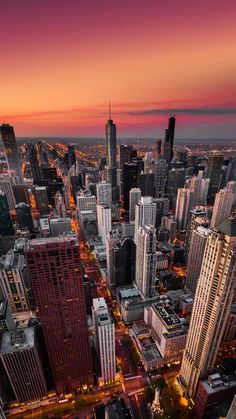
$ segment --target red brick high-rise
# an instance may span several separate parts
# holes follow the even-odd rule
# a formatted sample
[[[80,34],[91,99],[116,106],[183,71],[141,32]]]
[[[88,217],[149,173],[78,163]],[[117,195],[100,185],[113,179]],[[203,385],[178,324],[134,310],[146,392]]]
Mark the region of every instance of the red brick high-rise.
[[[37,309],[41,322],[56,389],[58,393],[71,391],[80,387],[84,384],[93,384],[92,363],[91,351],[89,343],[86,314],[86,308],[82,274],[81,270],[80,253],[76,236],[70,235],[53,238],[46,238],[31,240],[26,253],[28,268],[31,281]]]

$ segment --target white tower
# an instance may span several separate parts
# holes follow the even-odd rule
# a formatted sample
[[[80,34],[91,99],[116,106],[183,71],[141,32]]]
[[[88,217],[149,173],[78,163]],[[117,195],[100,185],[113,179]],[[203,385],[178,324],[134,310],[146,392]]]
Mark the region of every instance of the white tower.
[[[109,232],[111,229],[111,208],[107,205],[103,203],[97,205],[97,217],[98,229],[98,233],[102,240],[103,244],[106,244],[106,237]]]
[[[225,188],[216,193],[213,210],[211,222],[211,228],[217,228],[220,223],[225,219],[230,216],[234,198],[233,192],[230,190]]]
[[[154,226],[151,225],[147,225],[143,227],[139,227],[137,238],[136,268],[136,272],[135,281],[138,288],[145,297],[149,297],[153,295],[153,288],[155,284],[156,270],[157,263],[156,242],[156,230]]]
[[[156,203],[154,203],[152,197],[141,197],[140,201],[138,203],[135,208],[135,242],[137,245],[137,239],[139,227],[142,226],[150,225],[155,226],[156,222]]]
[[[129,219],[131,222],[135,220],[135,207],[138,203],[141,198],[141,192],[140,188],[131,188],[130,192],[129,193]]]
[[[176,206],[175,217],[177,221],[177,226],[178,230],[186,230],[188,220],[190,211],[192,208],[193,194],[195,193],[189,189],[184,188],[180,188],[179,190],[178,188],[177,201]]]

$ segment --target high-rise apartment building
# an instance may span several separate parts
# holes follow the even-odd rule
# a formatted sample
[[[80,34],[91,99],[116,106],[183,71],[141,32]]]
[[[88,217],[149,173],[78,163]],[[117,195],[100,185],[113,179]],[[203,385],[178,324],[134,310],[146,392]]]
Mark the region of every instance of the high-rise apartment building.
[[[98,229],[98,233],[101,238],[103,243],[105,244],[107,235],[111,230],[111,208],[107,205],[103,203],[97,205],[97,217]]]
[[[11,218],[10,216],[10,212],[6,194],[0,191],[0,235],[5,236],[10,236],[14,235],[14,230]]]
[[[135,281],[138,288],[140,290],[144,297],[151,297],[154,292],[155,281],[156,275],[157,257],[156,246],[156,229],[151,225],[147,225],[143,226],[140,226],[138,232],[137,237],[136,260],[136,272]]]
[[[231,218],[223,221],[218,227],[218,231],[212,231],[208,236],[195,295],[188,336],[181,367],[180,376],[180,381],[185,393],[191,398],[194,398],[199,380],[214,369],[218,353],[224,332],[230,313],[233,300],[235,294],[236,260],[236,219]]]
[[[1,345],[0,356],[17,401],[22,403],[31,402],[42,398],[47,395],[47,389],[39,347],[36,336],[36,331],[34,327],[27,327],[27,328],[11,331],[6,331],[3,335]]]
[[[86,313],[86,307],[80,257],[80,252],[76,235],[67,235],[54,238],[45,238],[32,240],[28,243],[28,247],[26,253],[28,269],[36,303],[36,307],[41,323],[54,381],[58,393],[67,392],[78,389],[85,384],[89,385],[93,383],[91,352],[89,344]]]
[[[200,275],[203,257],[208,236],[210,232],[210,230],[204,227],[200,226],[192,231],[190,244],[189,247],[188,259],[187,268],[186,287],[195,295],[198,280]]]
[[[135,208],[141,198],[141,192],[140,188],[132,188],[129,193],[129,219],[130,221],[134,221],[135,219]]]
[[[19,178],[20,183],[23,183],[23,177],[21,167],[20,159],[15,137],[14,128],[8,124],[2,124],[0,127],[0,133],[3,143],[8,165],[9,170],[14,170]]]
[[[113,205],[112,204],[112,191],[111,184],[104,181],[96,185],[97,199],[97,204],[104,203],[109,206]]]
[[[167,180],[168,174],[168,164],[167,164],[165,159],[163,156],[159,156],[156,162],[155,161],[154,172],[154,181],[155,197],[159,198],[160,197],[164,197]]]
[[[156,220],[156,205],[153,201],[152,197],[141,197],[140,201],[138,203],[135,208],[135,242],[137,245],[137,238],[140,225],[141,226],[151,225],[155,226]]]
[[[194,192],[189,189],[184,188],[180,188],[179,190],[178,188],[177,201],[176,206],[175,217],[177,221],[177,226],[178,230],[186,230],[187,225],[189,218],[191,208],[192,210],[192,206],[193,196]]]
[[[95,332],[95,343],[97,352],[99,356],[101,367],[102,377],[102,381],[105,383],[113,382],[115,379],[116,370],[115,351],[115,328],[114,323],[109,313],[107,305],[104,298],[93,299],[93,321]]]
[[[1,258],[0,271],[0,288],[2,291],[4,297],[8,302],[11,308],[12,312],[20,312],[27,311],[30,309],[24,280],[26,276],[26,267],[25,258],[23,254],[10,250],[6,255]]]
[[[210,227],[213,228],[217,228],[220,223],[225,219],[230,216],[234,199],[234,196],[232,191],[228,189],[224,188],[226,189],[222,189],[217,193],[216,193],[213,210]]]

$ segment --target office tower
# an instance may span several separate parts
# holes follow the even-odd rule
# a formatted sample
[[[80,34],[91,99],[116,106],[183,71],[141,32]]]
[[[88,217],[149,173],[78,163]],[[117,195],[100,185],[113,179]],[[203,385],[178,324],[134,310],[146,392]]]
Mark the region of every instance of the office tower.
[[[8,124],[2,124],[0,127],[0,134],[3,142],[5,154],[6,154],[7,162],[9,170],[12,170],[16,172],[16,174],[19,178],[20,183],[24,183],[22,174],[21,165],[20,159],[15,137],[14,128]]]
[[[14,230],[11,218],[8,204],[7,197],[4,193],[0,191],[0,235],[5,236],[13,236],[14,234]]]
[[[135,220],[135,208],[139,201],[141,197],[141,192],[140,188],[132,188],[129,193],[129,219],[131,222]]]
[[[121,235],[118,230],[114,229],[112,229],[112,230],[108,232],[106,239],[106,250],[107,270],[107,284],[110,288],[111,287],[115,286],[115,279],[113,265],[114,267],[114,250],[113,250],[116,243],[121,239]]]
[[[191,242],[192,232],[201,226],[207,228],[209,227],[209,221],[207,212],[205,207],[198,207],[190,211],[189,221],[187,225],[186,238],[186,251],[187,255],[188,255],[190,243]]]
[[[189,189],[183,188],[179,188],[181,189],[178,189],[177,200],[175,215],[175,217],[177,221],[177,226],[178,230],[186,230],[187,225],[189,218],[191,208],[192,210],[193,193],[194,192]]]
[[[28,311],[30,309],[25,285],[26,271],[25,259],[23,254],[10,250],[7,254],[1,258],[0,271],[0,288],[2,291],[4,297],[8,302],[10,306],[13,313],[16,312]]]
[[[16,203],[13,191],[13,188],[12,181],[9,175],[7,174],[0,174],[0,191],[6,194],[8,205],[10,210],[14,210]]]
[[[50,221],[50,228],[52,237],[55,237],[60,235],[61,234],[66,234],[71,232],[71,219],[69,218],[51,218]]]
[[[44,376],[42,363],[36,336],[36,331],[34,327],[27,327],[27,328],[11,331],[6,331],[3,335],[1,345],[1,359],[15,395],[17,401],[22,403],[31,402],[35,400],[38,400],[47,395],[47,390],[46,381]]]
[[[71,168],[74,164],[75,166],[76,160],[76,158],[74,146],[72,144],[68,144],[68,168]]]
[[[187,269],[186,286],[194,295],[196,291],[198,279],[199,279],[205,248],[209,234],[210,234],[211,230],[201,226],[192,231],[190,244],[189,247]]]
[[[104,298],[93,299],[93,321],[95,332],[95,342],[97,353],[99,357],[101,366],[102,377],[102,381],[104,384],[115,381],[116,368],[115,353],[115,328],[114,323],[111,317],[106,303]]]
[[[125,145],[121,144],[120,146],[119,144],[119,167],[122,171],[125,163],[130,163],[133,155],[133,146],[131,145]]]
[[[207,203],[207,199],[209,187],[210,179],[208,178],[202,178],[201,182],[200,197],[200,201],[201,205],[206,205]]]
[[[107,205],[102,203],[97,205],[97,217],[98,229],[98,233],[101,238],[104,245],[105,245],[106,241],[107,234],[111,231],[111,208]]]
[[[39,163],[37,153],[36,148],[30,141],[27,146],[27,148],[28,156],[31,168],[32,176],[34,183],[38,183],[36,182],[41,179],[41,175]]]
[[[54,381],[58,393],[67,392],[78,389],[85,384],[93,384],[91,353],[88,336],[85,298],[83,284],[83,278],[81,269],[80,252],[76,235],[66,235],[53,238],[45,238],[29,241],[26,253],[27,263],[38,313],[41,323]]]
[[[153,158],[153,153],[151,152],[147,152],[145,153],[144,162],[144,173],[148,173],[152,170]]]
[[[163,157],[164,156],[159,156],[155,163],[154,168],[154,181],[155,193],[155,197],[159,198],[160,197],[164,197],[167,180],[168,174],[168,165]]]
[[[105,129],[106,135],[106,165],[107,163],[106,170],[106,182],[111,183],[112,189],[113,198],[113,202],[117,201],[118,196],[116,196],[118,191],[117,184],[117,174],[116,169],[117,171],[116,156],[116,126],[111,118],[111,114],[110,105],[109,106],[109,118],[106,125]]]
[[[17,205],[18,204],[22,202],[23,202],[26,204],[30,204],[30,197],[29,190],[27,185],[23,185],[13,184],[12,186],[14,197]]]
[[[236,181],[236,158],[234,157],[232,158],[231,158],[228,165],[228,169],[226,178],[226,182],[231,181],[229,180]]]
[[[168,196],[170,200],[170,204],[173,209],[176,207],[177,192],[179,188],[183,188],[184,187],[185,179],[185,169],[184,167],[181,167],[177,168],[173,168],[169,170],[168,177],[168,184],[167,188]]]
[[[140,188],[142,197],[143,196],[154,196],[154,173],[150,172],[148,173],[144,173],[142,172],[138,174],[138,187]]]
[[[129,211],[129,193],[132,188],[137,188],[138,186],[138,176],[139,172],[138,165],[135,163],[126,163],[124,164],[123,175],[123,189],[124,205],[124,209],[128,211]]]
[[[210,227],[213,229],[213,228],[217,228],[220,223],[225,219],[230,216],[230,215],[232,208],[234,197],[233,193],[232,191],[225,188],[216,193],[214,205],[213,210]]]
[[[97,202],[98,204],[103,203],[108,204],[106,205],[111,206],[112,204],[112,192],[111,183],[102,182],[96,185],[97,198]]]
[[[192,206],[193,208],[201,204],[201,187],[202,181],[201,177],[193,176],[185,182],[185,188],[190,189],[193,193],[192,202]]]
[[[173,157],[173,146],[174,142],[175,126],[175,119],[174,115],[171,115],[169,119],[168,127],[165,131],[165,141],[163,144],[163,149],[162,153],[164,156],[168,164],[170,163]]]
[[[36,201],[37,208],[41,216],[45,216],[49,214],[50,211],[49,210],[48,203],[49,205],[48,198],[47,190],[46,186],[36,186],[34,189]]]
[[[0,335],[1,337],[2,333],[6,331],[15,329],[15,325],[12,314],[10,306],[7,300],[3,298],[0,298]]]
[[[183,148],[185,149],[178,150],[176,154],[179,160],[179,161],[183,162],[185,168],[187,166],[188,156],[188,152],[187,148]]]
[[[85,194],[77,196],[77,205],[78,213],[81,211],[85,211],[89,210],[96,211],[96,198],[95,196],[88,193],[86,194]]]
[[[153,201],[152,197],[141,197],[140,201],[138,203],[135,208],[135,243],[137,244],[138,233],[140,225],[141,226],[151,225],[155,226],[156,218],[156,205]]]
[[[236,181],[229,181],[227,184],[226,189],[231,190],[233,194],[233,206],[235,206],[236,204]]]
[[[55,206],[57,215],[61,218],[65,218],[66,216],[66,211],[65,200],[63,196],[63,194],[58,191],[55,196]]]
[[[208,236],[195,295],[188,336],[181,367],[180,376],[180,381],[185,392],[189,397],[194,398],[199,380],[201,378],[208,375],[214,369],[223,334],[229,317],[235,292],[236,258],[236,219],[231,218],[223,221],[218,227],[218,231],[212,231]]]
[[[157,158],[158,158],[160,154],[161,156],[162,144],[162,140],[158,139],[156,141],[156,148]]]
[[[175,238],[177,229],[177,222],[172,214],[168,216],[163,216],[161,220],[161,228],[166,229],[168,232],[168,239],[171,241]]]
[[[135,280],[136,246],[132,238],[125,237],[117,242],[116,243],[113,248],[113,266],[115,286],[117,287],[132,284]]]
[[[15,208],[17,220],[18,224],[21,229],[28,229],[30,233],[32,233],[34,229],[33,220],[31,213],[31,211],[30,206],[24,203],[19,203]]]
[[[210,202],[214,202],[215,195],[219,190],[221,179],[221,173],[224,160],[224,154],[219,152],[211,152],[209,156],[208,164],[207,169],[207,178],[209,178],[210,179],[209,184],[209,189],[208,194]]]
[[[156,229],[151,225],[147,225],[139,227],[137,237],[136,260],[136,270],[135,281],[138,288],[144,297],[150,297],[154,294],[154,290],[156,274],[157,257],[156,246]]]
[[[161,219],[163,215],[168,215],[170,204],[170,202],[168,198],[154,198],[153,201],[156,205],[156,221],[155,225],[158,227],[159,227],[161,223]]]

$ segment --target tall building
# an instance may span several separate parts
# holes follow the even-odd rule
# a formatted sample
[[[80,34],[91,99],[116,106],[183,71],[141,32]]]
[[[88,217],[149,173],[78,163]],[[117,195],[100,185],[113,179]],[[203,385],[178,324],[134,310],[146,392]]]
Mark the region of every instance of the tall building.
[[[8,165],[9,170],[14,170],[19,178],[20,183],[23,183],[23,179],[20,159],[15,137],[14,128],[8,124],[2,124],[0,127],[0,133],[3,143]]]
[[[234,195],[232,191],[228,189],[225,188],[216,193],[213,210],[210,227],[211,226],[212,229],[217,228],[220,223],[225,219],[230,216],[230,215],[232,208],[234,199]]]
[[[168,185],[167,187],[168,197],[170,200],[170,204],[173,209],[176,207],[176,202],[178,189],[184,187],[185,179],[185,168],[183,167],[179,167],[177,168],[175,167],[170,170],[169,169],[168,178]]]
[[[216,152],[211,152],[209,156],[208,164],[207,169],[207,178],[211,179],[210,180],[209,183],[209,189],[208,194],[210,202],[214,202],[215,194],[219,191],[221,179],[223,162],[224,162],[224,153]]]
[[[96,185],[97,197],[97,204],[104,203],[109,206],[113,205],[112,204],[112,191],[111,184],[104,181]]]
[[[157,158],[158,158],[160,154],[161,156],[162,145],[162,141],[161,139],[157,139],[156,142],[156,150]]]
[[[208,236],[195,295],[188,336],[181,367],[180,376],[180,381],[185,393],[190,397],[194,398],[199,380],[214,369],[218,353],[226,325],[230,314],[231,308],[235,293],[236,261],[236,219],[231,218],[223,221],[218,227],[218,231],[212,231]]]
[[[95,332],[95,343],[97,352],[99,356],[101,366],[102,378],[103,383],[107,383],[115,381],[116,368],[115,351],[115,328],[114,323],[111,317],[106,303],[104,298],[93,299],[93,321]]]
[[[16,203],[15,197],[13,192],[13,188],[12,181],[9,175],[7,174],[0,174],[0,191],[6,194],[8,205],[10,210],[14,210]]]
[[[163,154],[168,164],[170,163],[173,157],[173,147],[174,143],[175,125],[175,116],[173,115],[171,115],[169,119],[168,127],[165,131],[165,141],[163,144]]]
[[[190,244],[189,248],[187,268],[186,287],[195,295],[198,279],[200,274],[202,263],[204,253],[207,240],[210,230],[204,227],[200,226],[192,231]]]
[[[154,203],[152,197],[141,197],[140,201],[138,203],[135,208],[135,243],[137,244],[138,235],[139,227],[142,226],[151,225],[155,226],[156,218],[156,203]]]
[[[111,208],[107,205],[102,203],[97,205],[97,217],[98,229],[98,233],[102,240],[103,244],[105,244],[107,235],[111,230]]]
[[[236,393],[235,395],[231,405],[226,417],[226,419],[235,419],[236,415]]]
[[[131,145],[126,145],[120,144],[119,147],[119,167],[122,171],[125,163],[130,163],[132,159],[133,151],[133,146]]]
[[[193,193],[194,192],[189,189],[184,188],[180,188],[179,190],[178,188],[177,201],[175,215],[175,217],[177,221],[177,226],[178,230],[186,230],[187,224],[189,219],[190,211],[192,208]]]
[[[31,168],[32,176],[34,183],[38,183],[36,182],[41,179],[41,175],[38,157],[36,147],[30,141],[27,146],[28,156]]]
[[[8,204],[7,197],[4,193],[0,191],[0,235],[5,236],[10,236],[14,235],[14,230],[11,218]]]
[[[89,210],[96,211],[96,198],[95,196],[88,193],[86,194],[85,194],[77,196],[77,205],[78,213],[81,211],[85,211]]]
[[[115,286],[116,287],[132,284],[135,280],[135,273],[136,251],[136,246],[132,238],[126,237],[116,242],[113,248],[113,266],[112,266],[114,278]]]
[[[142,172],[138,174],[138,187],[140,188],[142,197],[143,196],[149,196],[153,197],[154,195],[154,173],[150,172],[146,173]]]
[[[24,203],[19,203],[15,208],[17,220],[20,228],[23,229],[28,229],[30,233],[32,233],[34,229],[33,220],[30,206]]]
[[[41,399],[47,395],[47,389],[46,382],[43,371],[43,367],[39,347],[36,336],[36,331],[34,327],[27,327],[27,328],[11,331],[6,331],[3,335],[1,345],[1,350],[0,352],[2,361],[13,390],[17,401],[23,403],[30,402]]]
[[[15,325],[13,318],[11,309],[9,304],[7,300],[3,298],[0,298],[0,335],[1,337],[2,333],[6,331],[15,329],[16,326]]]
[[[129,211],[129,193],[132,188],[137,188],[138,186],[138,179],[139,169],[137,164],[135,163],[126,163],[124,164],[123,175],[123,187],[124,205],[124,209],[128,211]]]
[[[189,189],[193,192],[192,201],[192,206],[193,208],[200,205],[201,203],[201,191],[202,179],[201,177],[193,176],[185,182],[185,188]]]
[[[108,232],[106,239],[106,251],[107,271],[107,285],[110,287],[114,287],[116,284],[115,277],[115,273],[113,268],[114,266],[114,247],[117,242],[121,239],[121,235],[118,230],[112,229],[112,230]]]
[[[24,255],[14,251],[10,250],[6,255],[1,258],[0,271],[0,288],[2,291],[4,297],[8,302],[10,306],[13,313],[18,312],[28,311],[30,309],[26,289],[25,283],[26,271],[25,260]]]
[[[58,393],[67,392],[78,389],[85,384],[89,385],[93,383],[91,352],[89,344],[87,325],[86,307],[81,266],[79,245],[75,235],[67,235],[54,238],[46,238],[31,240],[28,245],[26,253],[28,269],[33,290],[38,314],[40,318],[41,323],[54,381]]]
[[[48,215],[50,211],[49,210],[49,202],[48,198],[47,187],[45,186],[36,186],[34,189],[36,201],[37,208],[40,213],[40,214],[42,217]]]
[[[106,150],[107,178],[106,177],[107,182],[111,183],[112,188],[117,188],[117,176],[116,169],[117,171],[116,156],[116,126],[111,118],[111,114],[110,107],[109,105],[109,118],[105,127],[106,139]]]
[[[129,219],[131,222],[135,220],[135,208],[141,198],[141,192],[140,188],[132,188],[129,193]]]
[[[155,193],[155,197],[159,198],[160,197],[164,197],[167,180],[168,174],[168,165],[163,157],[164,156],[159,156],[156,162],[155,161],[154,172],[154,183]]]
[[[145,173],[149,173],[152,169],[153,159],[153,153],[151,152],[147,152],[145,153],[144,162],[144,171]]]
[[[58,191],[55,196],[55,206],[57,214],[60,218],[65,218],[66,216],[66,208],[64,196]]]
[[[157,259],[156,244],[156,229],[151,225],[146,225],[143,227],[139,227],[137,238],[136,261],[136,270],[135,281],[138,288],[140,290],[144,297],[150,297],[154,294],[154,290],[156,274]]]

